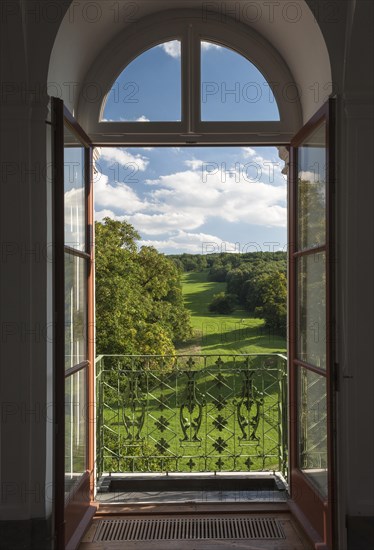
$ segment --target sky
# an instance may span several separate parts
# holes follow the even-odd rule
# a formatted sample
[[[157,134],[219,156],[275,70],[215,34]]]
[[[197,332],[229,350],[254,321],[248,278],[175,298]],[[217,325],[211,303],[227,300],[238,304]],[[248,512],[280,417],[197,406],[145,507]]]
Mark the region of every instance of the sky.
[[[287,178],[281,173],[284,166],[275,147],[198,147],[102,148],[94,181],[96,220],[101,221],[105,216],[130,222],[142,236],[140,244],[151,245],[166,254],[281,250],[286,248],[287,192]],[[181,117],[181,46],[177,40],[150,49],[131,62],[112,86],[103,113],[103,121],[179,121]],[[202,120],[211,121],[244,120],[280,120],[275,100],[264,78],[254,65],[232,50],[203,41],[201,59],[201,77]]]

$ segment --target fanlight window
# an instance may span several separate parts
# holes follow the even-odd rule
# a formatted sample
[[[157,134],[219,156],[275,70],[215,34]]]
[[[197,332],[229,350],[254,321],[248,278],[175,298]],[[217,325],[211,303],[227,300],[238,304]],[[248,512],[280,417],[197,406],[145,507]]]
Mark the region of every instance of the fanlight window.
[[[279,121],[280,117],[276,101],[270,86],[263,75],[254,65],[241,55],[226,47],[207,41],[201,41],[201,121]]]
[[[162,43],[147,50],[132,61],[122,72],[116,80],[107,95],[101,121],[126,122],[181,122],[181,43],[178,39]]]
[[[87,83],[96,82],[99,92],[95,101],[88,100],[82,92],[78,107],[79,116],[93,142],[108,145],[124,143],[149,146],[153,144],[170,145],[228,143],[246,145],[250,142],[261,144],[288,144],[303,121],[298,88],[288,68],[279,54],[269,43],[254,31],[231,22],[203,21],[200,13],[191,10],[191,17],[170,12],[146,20],[143,26],[137,23],[125,33],[120,33],[92,66],[87,76]]]

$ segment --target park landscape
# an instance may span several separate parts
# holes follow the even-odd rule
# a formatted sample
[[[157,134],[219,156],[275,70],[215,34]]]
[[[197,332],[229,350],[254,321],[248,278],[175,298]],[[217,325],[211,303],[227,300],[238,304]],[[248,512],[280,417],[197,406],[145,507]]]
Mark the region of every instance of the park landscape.
[[[152,472],[273,471],[282,469],[286,462],[284,415],[285,382],[286,258],[283,252],[268,253],[193,255],[186,254],[167,256],[149,247],[136,246],[137,233],[128,223],[107,220],[96,227],[97,240],[98,360],[98,463],[100,472]],[[100,320],[100,307],[104,307],[103,296],[105,296],[105,310]],[[115,290],[115,300],[108,300]]]

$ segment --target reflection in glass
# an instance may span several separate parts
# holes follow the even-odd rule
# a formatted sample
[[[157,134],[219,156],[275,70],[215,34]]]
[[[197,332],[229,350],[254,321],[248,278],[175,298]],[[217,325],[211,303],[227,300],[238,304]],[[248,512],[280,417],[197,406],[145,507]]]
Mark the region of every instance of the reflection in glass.
[[[86,260],[66,253],[65,256],[65,369],[69,369],[87,359],[87,306],[86,283]]]
[[[142,122],[156,121],[160,122],[181,121],[181,41],[173,40],[159,45],[149,49],[133,60],[117,78],[107,96],[101,121]]]
[[[312,365],[322,368],[326,368],[326,277],[325,252],[306,255],[298,258],[297,273],[297,283],[298,287],[297,304],[297,321],[298,331],[297,354],[299,359]]]
[[[327,423],[326,400],[326,379],[322,376],[301,367],[299,372],[298,395],[299,424],[298,443],[298,456],[299,466],[302,471],[317,488],[323,497],[327,496]]]
[[[280,117],[276,101],[270,86],[259,70],[249,61],[241,55],[226,47],[206,41],[201,41],[201,121],[279,121]]]
[[[68,493],[86,470],[86,420],[87,416],[86,387],[86,377],[85,368],[68,377],[65,381],[65,493]]]
[[[326,128],[324,122],[308,138],[298,150],[298,245],[299,249],[303,249],[323,245],[325,241],[326,191],[326,140],[325,136]]]
[[[65,224],[65,245],[84,252],[86,245],[85,238],[85,149],[79,143],[74,135],[65,127],[64,168]]]

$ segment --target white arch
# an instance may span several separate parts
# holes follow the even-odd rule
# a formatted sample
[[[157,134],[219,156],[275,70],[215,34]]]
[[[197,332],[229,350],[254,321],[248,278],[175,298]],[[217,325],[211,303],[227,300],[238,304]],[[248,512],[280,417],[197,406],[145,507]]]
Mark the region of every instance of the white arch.
[[[243,0],[233,3],[234,12],[227,14],[228,2],[218,2],[206,3],[199,0],[173,0],[173,6],[183,9],[187,6],[198,10],[201,22],[218,23],[228,26],[229,14],[254,37],[256,30],[261,39],[268,42],[283,60],[300,92],[302,122],[306,121],[323,103],[331,91],[331,69],[327,48],[320,29],[305,0],[275,3],[271,11],[270,3],[265,0],[249,3]],[[83,89],[100,57],[110,44],[119,43],[131,34],[130,28],[135,22],[139,27],[139,20],[151,15],[150,21],[156,22],[156,17],[163,18],[160,13],[171,4],[165,0],[136,3],[126,0],[114,4],[117,8],[104,0],[98,0],[94,3],[84,0],[77,6],[73,1],[60,27],[51,56],[48,81],[50,90],[56,89],[56,94],[63,98],[69,109],[79,118],[83,116],[82,105],[78,106],[79,98]],[[212,6],[215,11],[203,12],[206,5]],[[257,6],[257,13],[249,9],[249,4]]]
[[[301,124],[301,109],[292,75],[281,57],[271,45],[253,30],[232,20],[221,22],[203,22],[199,11],[175,10],[150,16],[129,27],[128,31],[119,35],[104,49],[87,74],[82,87],[77,112],[77,117],[96,143],[119,143],[125,134],[127,141],[141,143],[151,134],[152,142],[171,143],[182,143],[189,142],[191,132],[193,142],[210,143],[221,141],[240,143],[277,141],[279,143],[288,143]],[[183,111],[185,116],[183,122],[167,123],[152,123],[100,122],[105,97],[120,72],[139,54],[155,45],[179,37],[182,41],[182,72],[184,80]],[[199,120],[200,39],[210,40],[228,47],[248,58],[253,62],[273,88],[273,92],[280,112],[280,121],[256,122],[203,122]]]

